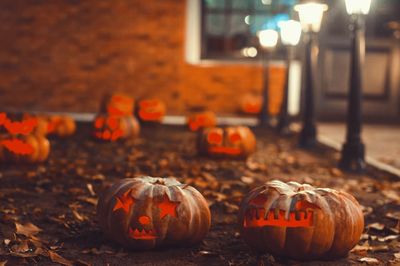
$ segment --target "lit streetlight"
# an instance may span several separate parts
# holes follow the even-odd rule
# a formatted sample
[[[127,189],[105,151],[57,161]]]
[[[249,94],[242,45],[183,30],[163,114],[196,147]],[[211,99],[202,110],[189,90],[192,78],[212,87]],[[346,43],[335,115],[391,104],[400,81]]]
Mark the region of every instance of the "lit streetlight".
[[[302,29],[305,34],[306,43],[305,66],[305,81],[303,91],[304,95],[303,114],[303,126],[300,135],[299,143],[301,147],[308,148],[313,147],[316,142],[316,132],[314,108],[314,71],[317,59],[317,53],[316,36],[320,29],[323,16],[323,13],[328,9],[327,5],[319,3],[315,1],[309,1],[302,1],[297,5],[294,8],[299,14],[300,21]]]
[[[287,47],[286,68],[287,68],[286,73],[285,85],[283,94],[283,98],[277,126],[278,131],[282,134],[286,135],[290,133],[290,121],[288,113],[288,105],[289,85],[289,81],[291,64],[292,58],[293,60],[295,46],[299,43],[301,35],[302,30],[301,25],[298,21],[292,20],[284,21],[279,23],[281,39],[282,43]]]
[[[268,30],[263,30],[258,32],[258,36],[259,40],[262,50],[263,74],[264,79],[263,84],[263,96],[262,107],[259,116],[259,125],[263,127],[267,127],[270,125],[269,116],[269,107],[268,103],[269,99],[269,73],[270,53],[274,50],[276,46],[278,41],[279,35],[277,31],[270,29],[266,29]]]
[[[365,56],[365,17],[369,12],[371,4],[371,0],[366,0],[362,1],[358,0],[345,0],[347,13],[351,16],[351,23],[350,27],[351,35],[351,50],[350,75],[348,101],[347,128],[346,141],[343,146],[339,165],[343,170],[359,172],[363,171],[365,168],[365,147],[361,139],[361,132],[362,116],[361,112],[362,92],[362,67]]]

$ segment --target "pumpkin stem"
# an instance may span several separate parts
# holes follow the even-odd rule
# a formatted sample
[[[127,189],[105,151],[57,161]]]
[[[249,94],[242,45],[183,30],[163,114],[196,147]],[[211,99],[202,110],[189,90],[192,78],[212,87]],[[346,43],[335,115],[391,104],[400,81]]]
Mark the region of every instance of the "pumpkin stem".
[[[165,185],[165,181],[161,178],[157,179],[154,183],[154,184]]]

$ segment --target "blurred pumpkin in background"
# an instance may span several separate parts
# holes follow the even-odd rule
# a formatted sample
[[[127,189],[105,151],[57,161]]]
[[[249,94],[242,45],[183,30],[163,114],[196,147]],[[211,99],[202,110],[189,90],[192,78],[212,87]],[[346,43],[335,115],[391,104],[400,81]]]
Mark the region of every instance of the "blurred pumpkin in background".
[[[242,239],[256,251],[269,253],[273,255],[302,260],[323,259],[333,259],[343,257],[357,244],[364,229],[364,217],[359,204],[354,197],[347,193],[327,188],[316,188],[310,185],[293,182],[284,183],[278,180],[274,180],[254,189],[244,198],[239,211],[239,223]]]
[[[164,246],[180,246],[185,247],[196,244],[203,240],[209,230],[211,222],[211,214],[206,200],[195,188],[181,183],[174,178],[139,177],[120,180],[100,196],[97,207],[97,216],[101,227],[108,237],[126,248],[140,250],[151,249]]]
[[[216,116],[214,112],[208,111],[204,111],[206,112],[201,112],[195,113],[189,116],[188,115],[187,122],[188,126],[191,131],[196,131],[203,128],[212,127],[216,126]]]
[[[119,116],[107,114],[100,114],[95,117],[94,123],[94,136],[98,139],[108,141],[115,141],[121,139],[136,138],[139,134],[140,130],[140,126],[136,118],[132,115],[128,116]]]
[[[48,158],[50,151],[50,143],[41,130],[37,130],[38,126],[38,119],[34,117],[27,117],[23,115],[10,115],[6,113],[0,113],[0,157],[0,161],[25,162],[43,162]]]
[[[112,94],[106,94],[103,98],[100,109],[101,114],[102,113],[106,113],[119,116],[129,115],[133,115],[134,109],[134,99],[131,97],[125,94],[121,93],[114,93]]]
[[[75,121],[71,116],[65,115],[49,115],[41,114],[37,115],[25,114],[23,115],[28,118],[32,117],[37,119],[38,123],[36,131],[37,131],[44,135],[51,135],[59,137],[67,137],[73,135],[76,131],[76,125]]]
[[[163,119],[165,115],[166,111],[166,104],[162,101],[159,99],[144,99],[139,101],[138,106],[137,114],[139,119],[144,122],[161,122]]]
[[[252,93],[248,93],[243,96],[240,101],[240,111],[245,114],[252,114],[250,115],[258,114],[260,113],[262,106],[262,96],[257,94]]]
[[[215,157],[220,157],[243,158],[248,156],[255,151],[256,147],[256,140],[255,136],[251,130],[247,127],[241,126],[234,126],[230,127],[222,128],[220,127],[206,128],[199,132],[197,140],[197,147],[199,154],[204,155]]]

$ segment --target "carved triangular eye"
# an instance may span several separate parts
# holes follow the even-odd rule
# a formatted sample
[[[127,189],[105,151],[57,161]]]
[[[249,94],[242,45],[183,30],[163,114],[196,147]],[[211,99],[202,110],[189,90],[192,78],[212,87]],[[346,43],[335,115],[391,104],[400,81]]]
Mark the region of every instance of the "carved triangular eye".
[[[116,203],[113,209],[114,212],[120,209],[122,209],[125,213],[129,213],[129,209],[134,205],[135,201],[135,199],[130,195],[131,190],[127,190],[121,197],[116,197]]]

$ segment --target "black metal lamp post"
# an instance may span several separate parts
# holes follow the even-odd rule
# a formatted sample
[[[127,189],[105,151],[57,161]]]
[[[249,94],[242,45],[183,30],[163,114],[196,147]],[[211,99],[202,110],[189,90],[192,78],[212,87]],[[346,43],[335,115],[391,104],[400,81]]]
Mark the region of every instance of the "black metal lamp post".
[[[312,1],[305,0],[294,7],[299,14],[300,21],[304,32],[306,33],[305,37],[306,39],[305,70],[305,79],[303,91],[304,95],[303,112],[303,125],[300,134],[299,145],[304,148],[312,148],[316,143],[316,132],[314,106],[314,71],[317,59],[317,55],[316,36],[320,29],[323,14],[327,9],[327,5]]]
[[[365,17],[368,13],[371,5],[371,0],[366,0],[362,1],[358,0],[345,0],[347,12],[351,15],[351,23],[350,27],[351,33],[351,60],[350,65],[351,69],[350,76],[348,100],[347,129],[346,141],[343,146],[339,167],[344,170],[348,171],[361,172],[365,169],[365,147],[361,139],[361,132],[362,116],[361,112],[362,92],[362,70],[365,54]]]
[[[290,76],[291,62],[293,58],[295,46],[299,43],[300,38],[301,34],[301,25],[298,21],[292,20],[284,21],[279,24],[281,34],[281,39],[283,44],[287,47],[286,68],[286,72],[285,85],[283,93],[283,97],[280,111],[278,120],[277,129],[280,134],[285,135],[290,134],[290,118],[288,112],[288,108],[289,86]]]
[[[258,32],[258,36],[262,50],[262,54],[263,78],[263,84],[262,105],[261,110],[259,114],[259,127],[270,127],[269,106],[269,73],[270,55],[276,47],[279,36],[278,32],[269,28],[268,30],[263,30]]]

